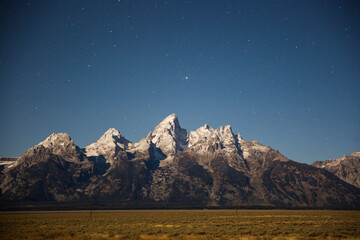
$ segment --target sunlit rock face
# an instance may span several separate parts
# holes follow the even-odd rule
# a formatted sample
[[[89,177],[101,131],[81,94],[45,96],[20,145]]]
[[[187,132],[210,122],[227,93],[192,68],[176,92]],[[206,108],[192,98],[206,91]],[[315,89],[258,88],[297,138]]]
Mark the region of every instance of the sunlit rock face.
[[[141,204],[149,203],[164,206],[180,205],[185,207],[198,206],[229,206],[234,207],[247,206],[294,207],[336,207],[349,208],[360,207],[360,189],[357,188],[359,151],[340,159],[314,163],[312,166],[291,161],[277,151],[256,141],[245,140],[240,134],[234,134],[229,124],[215,129],[207,124],[189,133],[180,126],[178,117],[172,113],[157,125],[154,130],[138,142],[132,143],[120,134],[118,130],[110,128],[95,142],[84,148],[78,147],[66,133],[53,133],[42,142],[29,149],[20,158],[14,159],[3,165],[0,176],[1,201],[16,201],[21,200],[66,202],[93,199],[114,203]],[[351,183],[343,182],[340,178]],[[332,169],[340,169],[332,172]]]

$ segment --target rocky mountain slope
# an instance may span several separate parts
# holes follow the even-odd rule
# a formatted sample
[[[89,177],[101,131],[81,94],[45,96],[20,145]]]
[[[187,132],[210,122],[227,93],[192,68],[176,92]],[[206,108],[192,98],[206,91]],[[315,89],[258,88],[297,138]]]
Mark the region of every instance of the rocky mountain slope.
[[[68,134],[62,133],[55,133],[50,135],[47,139],[31,148],[26,152],[12,164],[6,166],[1,177],[1,198],[5,200],[18,200],[25,199],[39,201],[46,201],[50,200],[65,201],[79,199],[80,195],[77,192],[77,188],[85,187],[88,182],[89,177],[93,174],[94,166],[88,160],[81,150],[70,138]]]
[[[323,161],[317,161],[312,164],[312,166],[319,168],[325,169],[332,173],[341,179],[348,183],[360,188],[360,151],[355,151],[357,152],[354,152],[348,156],[345,155],[338,159],[334,159]]]
[[[240,134],[234,134],[229,125],[215,129],[205,125],[190,133],[181,128],[176,114],[172,114],[166,118],[151,132],[138,143],[132,143],[121,135],[118,130],[110,129],[96,142],[84,148],[77,147],[67,134],[57,133],[50,135],[47,139],[30,149],[12,164],[6,165],[0,176],[0,200],[4,202],[24,200],[65,202],[92,199],[105,199],[111,202],[149,204],[167,206],[178,204],[186,207],[197,206],[228,206],[232,207],[247,206],[292,207],[329,207],[360,208],[360,189],[341,180],[327,170],[291,161],[277,151],[258,142],[243,139]]]

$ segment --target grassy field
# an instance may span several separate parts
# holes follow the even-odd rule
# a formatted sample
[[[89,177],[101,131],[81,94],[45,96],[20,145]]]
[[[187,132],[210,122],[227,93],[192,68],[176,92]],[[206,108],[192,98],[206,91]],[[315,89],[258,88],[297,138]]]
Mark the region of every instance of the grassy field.
[[[136,210],[132,211],[93,211],[91,215],[89,211],[73,211],[9,212],[0,212],[0,239],[10,239],[90,239],[187,239],[191,240],[204,239],[313,239],[360,239],[360,211],[278,210],[158,210]]]

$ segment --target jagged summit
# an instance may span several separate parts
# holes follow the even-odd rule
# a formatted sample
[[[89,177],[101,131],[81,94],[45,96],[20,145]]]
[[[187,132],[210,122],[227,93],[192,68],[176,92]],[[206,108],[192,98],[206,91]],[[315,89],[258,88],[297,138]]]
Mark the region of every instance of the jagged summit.
[[[239,149],[238,145],[233,133],[230,125],[222,126],[215,130],[207,124],[206,124],[195,131],[190,132],[189,139],[189,148],[194,152],[201,153],[214,152],[233,153],[237,153]]]
[[[130,152],[143,151],[148,149],[152,143],[155,148],[156,159],[161,160],[165,158],[169,160],[173,158],[177,153],[185,151],[190,148],[192,152],[203,154],[210,152],[210,153],[239,154],[246,158],[252,152],[267,152],[270,148],[262,145],[257,142],[250,142],[242,139],[240,134],[234,134],[230,125],[221,126],[217,129],[213,129],[210,125],[206,124],[196,130],[189,133],[186,129],[181,128],[178,118],[176,114],[171,114],[164,119],[155,127],[153,131],[148,134],[146,138],[137,143],[132,143],[121,135],[119,131],[113,128],[108,129],[97,141],[84,148],[85,153],[88,157],[99,156],[105,157],[107,162],[111,163],[119,151],[126,150]]]
[[[120,137],[121,135],[119,131],[120,130],[118,130],[114,128],[109,128],[102,136],[102,137],[109,136],[116,136]]]
[[[166,117],[166,118],[161,121],[159,125],[163,124],[161,123],[173,122],[178,121],[178,118],[176,114],[174,113],[171,114]]]
[[[176,114],[172,114],[168,116],[157,125],[152,133],[155,139],[157,134],[159,135],[165,131],[169,130],[172,132],[173,132],[178,129],[181,129],[178,119],[178,118]]]
[[[205,140],[210,137],[210,136],[214,130],[213,128],[206,124],[205,125],[199,128],[195,131],[191,131],[189,135],[189,147],[191,147],[195,145],[200,142],[200,141]]]
[[[124,150],[125,149],[127,148],[128,143],[130,143],[130,141],[128,140],[120,134],[119,130],[118,130],[114,128],[109,128],[96,142],[98,145],[103,144],[117,145],[119,147]]]
[[[32,156],[39,154],[41,152],[45,153],[45,152],[56,155],[60,156],[67,161],[72,162],[81,162],[87,159],[86,157],[78,146],[74,144],[73,140],[70,137],[67,133],[53,133],[43,141],[32,147],[25,152],[22,156],[18,158],[12,166],[17,166],[21,162]]]
[[[64,156],[70,160],[74,161],[78,161],[78,160],[83,158],[79,147],[75,145],[73,141],[67,133],[53,133],[42,142],[41,142],[32,148],[35,149],[43,147],[44,147],[54,154]]]
[[[66,144],[73,143],[72,139],[70,137],[67,133],[53,133],[43,141],[38,144],[38,145],[42,145],[47,148],[51,148],[55,145],[58,144],[62,145]]]
[[[116,155],[119,151],[127,149],[130,142],[129,140],[128,140],[120,134],[119,130],[118,130],[114,128],[110,128],[96,141],[98,142],[93,143],[86,147],[85,148],[85,152],[88,157],[97,156],[103,156],[106,160],[107,162],[111,163]]]
[[[178,118],[175,114],[171,114],[162,121],[154,129],[152,133],[152,143],[154,143],[156,147],[160,149],[167,157],[172,156],[177,153],[186,150],[188,147],[188,134],[187,130],[181,128],[179,123]]]
[[[183,203],[187,206],[211,206],[215,205],[224,206],[308,206],[315,207],[328,206],[359,207],[360,200],[359,177],[360,151],[342,158],[339,164],[326,170],[291,161],[277,151],[258,142],[244,140],[240,134],[234,134],[229,124],[215,129],[207,124],[188,134],[187,130],[181,128],[178,118],[174,113],[162,120],[148,136],[133,144],[121,135],[119,131],[113,128],[108,129],[97,141],[82,149],[75,145],[67,133],[53,133],[42,142],[31,148],[12,164],[8,164],[0,169],[0,201],[12,201],[33,199],[37,201],[70,201],[96,199],[107,199],[111,201],[131,204],[135,202],[153,203],[160,200],[164,204]],[[354,185],[343,182],[330,173],[332,169],[338,177]]]
[[[245,159],[256,153],[266,153],[270,148],[255,141],[248,141],[243,139],[240,134],[234,134],[230,125],[226,125],[215,129],[206,124],[189,134],[186,129],[181,128],[178,118],[176,114],[170,114],[155,127],[153,131],[148,134],[146,138],[137,143],[132,143],[120,134],[119,130],[111,127],[95,142],[82,149],[87,157],[104,157],[108,163],[112,163],[114,159],[119,151],[128,150],[129,152],[146,151],[152,143],[155,148],[155,158],[159,160],[166,158],[170,160],[178,153],[185,151],[190,148],[191,151],[201,154],[213,153],[232,154],[236,154],[240,155]],[[41,143],[44,147],[50,148],[54,145],[59,145],[63,146],[71,144],[75,146],[68,134],[64,133],[54,133]]]

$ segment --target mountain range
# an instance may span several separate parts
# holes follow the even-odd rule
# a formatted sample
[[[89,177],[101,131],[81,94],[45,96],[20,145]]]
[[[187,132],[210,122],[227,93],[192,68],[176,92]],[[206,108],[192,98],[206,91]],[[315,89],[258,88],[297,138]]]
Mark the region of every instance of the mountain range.
[[[167,117],[146,136],[137,143],[133,143],[120,134],[118,130],[110,128],[95,142],[84,148],[78,147],[67,133],[54,133],[15,159],[7,158],[0,159],[0,203],[28,201],[33,202],[78,202],[91,200],[125,204],[132,204],[170,207],[176,205],[187,207],[255,207],[253,206],[292,208],[302,207],[309,208],[360,208],[360,179],[359,175],[360,151],[339,159],[316,162],[310,165],[290,160],[277,151],[256,141],[245,140],[240,134],[234,134],[229,125],[214,129],[206,124],[195,131],[190,132],[180,127],[177,115],[173,114]]]

